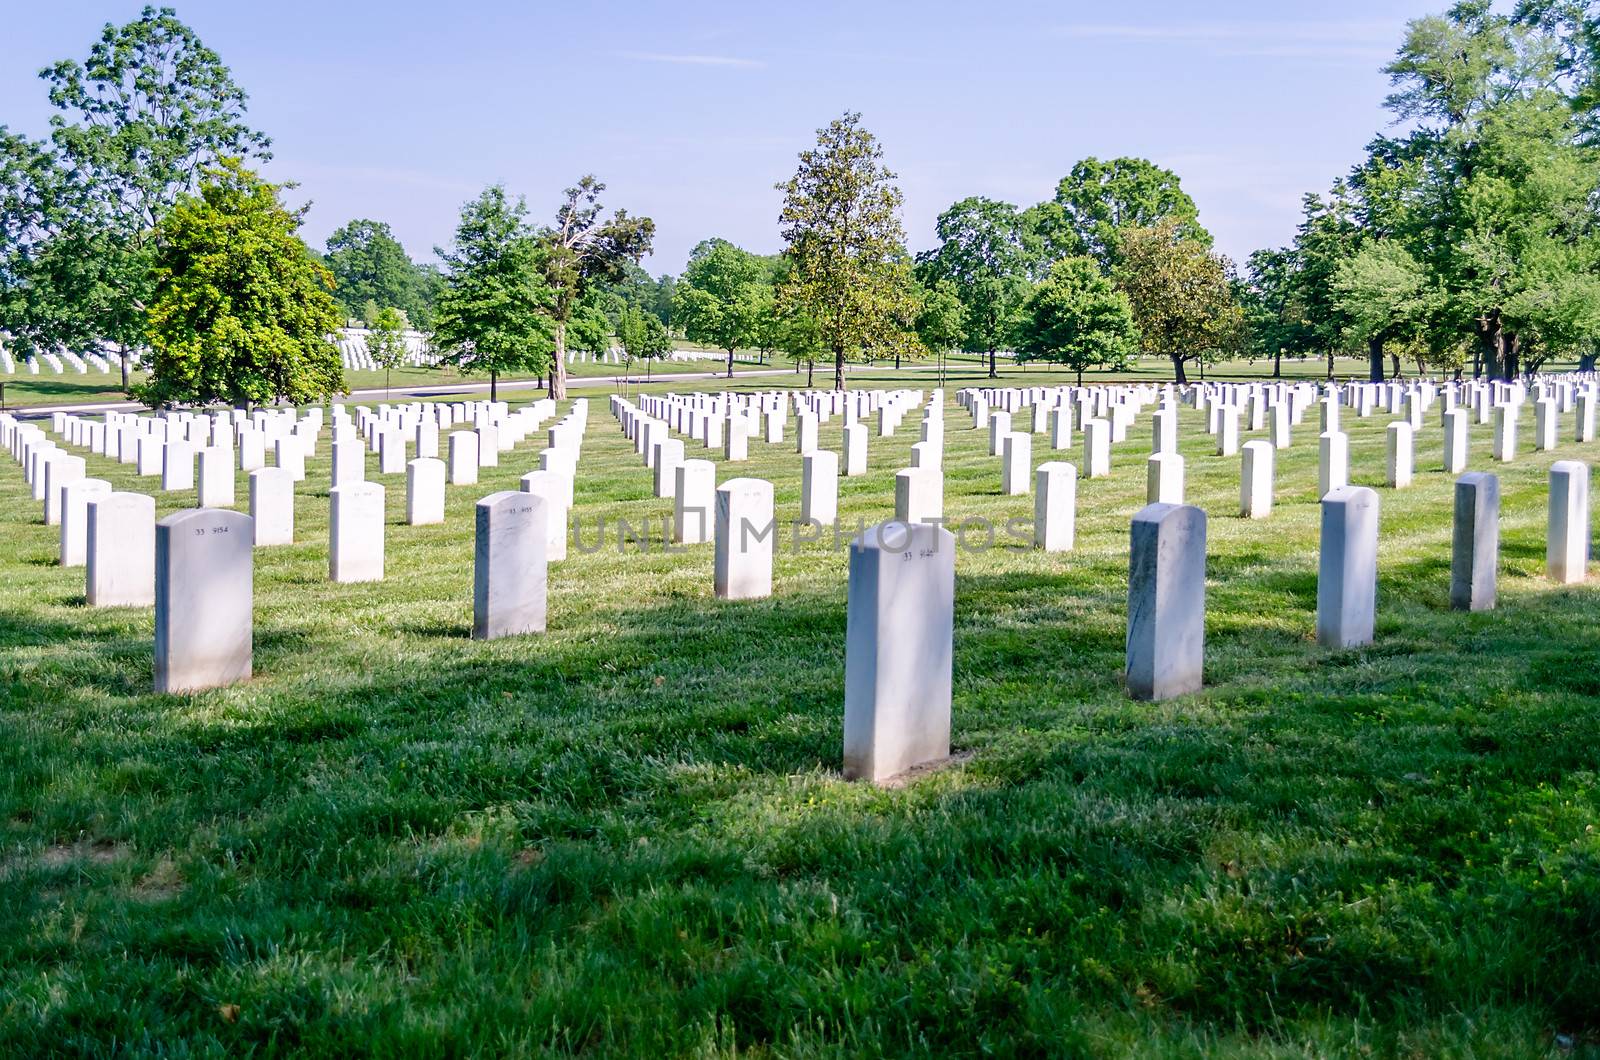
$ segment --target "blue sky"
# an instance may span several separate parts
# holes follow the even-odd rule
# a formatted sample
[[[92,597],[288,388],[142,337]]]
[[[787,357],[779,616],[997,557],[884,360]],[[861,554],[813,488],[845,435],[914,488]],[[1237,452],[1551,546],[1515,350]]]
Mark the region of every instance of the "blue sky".
[[[249,120],[274,139],[271,177],[300,182],[298,196],[313,203],[304,234],[315,245],[352,216],[386,220],[417,259],[449,239],[460,204],[494,181],[526,196],[535,218],[552,214],[561,190],[587,171],[609,184],[608,202],[656,219],[658,236],[650,270],[677,272],[696,241],[716,234],[763,253],[778,250],[778,191],[815,129],[850,108],[880,137],[906,196],[906,231],[913,251],[931,245],[935,215],[958,198],[982,194],[1026,205],[1051,196],[1056,181],[1082,156],[1144,155],[1177,171],[1222,250],[1236,257],[1291,238],[1303,191],[1324,189],[1386,124],[1384,64],[1400,41],[1407,19],[1444,8],[1444,0],[1355,0],[1339,5],[1222,0],[1208,4],[952,3],[642,3],[396,2],[187,0],[174,5],[251,93]],[[0,70],[0,123],[35,134],[45,129],[49,109],[36,70],[61,57],[83,58],[104,22],[135,18],[137,2],[0,0],[6,40]]]

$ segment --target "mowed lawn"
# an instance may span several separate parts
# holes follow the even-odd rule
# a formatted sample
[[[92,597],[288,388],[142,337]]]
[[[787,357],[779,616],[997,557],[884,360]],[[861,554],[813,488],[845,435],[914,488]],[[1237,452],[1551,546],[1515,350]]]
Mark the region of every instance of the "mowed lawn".
[[[547,636],[472,642],[472,503],[538,465],[532,438],[472,487],[450,487],[445,526],[404,527],[404,476],[368,476],[388,486],[387,581],[363,586],[327,582],[328,436],[297,493],[297,546],[256,551],[255,680],[193,696],[152,696],[152,612],[84,608],[82,571],[55,567],[56,541],[9,459],[0,472],[0,1055],[898,1055],[1566,1055],[1600,1048],[1600,590],[1543,579],[1547,468],[1555,458],[1600,459],[1600,445],[1563,442],[1553,454],[1531,452],[1532,408],[1523,413],[1520,458],[1498,468],[1504,493],[1499,609],[1474,615],[1448,610],[1452,484],[1439,468],[1438,408],[1419,435],[1417,484],[1382,494],[1377,643],[1345,652],[1315,646],[1317,409],[1279,457],[1277,508],[1265,522],[1237,519],[1239,457],[1219,458],[1192,409],[1180,417],[1189,499],[1209,513],[1206,690],[1161,705],[1130,702],[1121,688],[1129,519],[1144,502],[1148,415],[1114,451],[1111,478],[1079,481],[1077,550],[1048,556],[1004,535],[1007,518],[1031,519],[1033,498],[999,496],[1000,467],[950,389],[946,404],[946,516],[1000,525],[994,548],[974,526],[957,561],[953,767],[888,790],[840,779],[847,554],[831,540],[780,546],[771,600],[725,604],[712,598],[712,545],[661,550],[661,519],[671,511],[595,393],[576,490],[582,544],[551,571]],[[894,438],[871,438],[869,475],[840,481],[841,519],[852,527],[892,516],[893,479],[918,435],[913,415]],[[718,471],[773,480],[780,520],[798,516],[800,464],[786,443],[751,442],[751,461]],[[1382,485],[1387,417],[1347,412],[1354,482]],[[159,484],[92,455],[89,473],[130,489]],[[649,541],[618,547],[616,522],[650,519]],[[1489,470],[1489,426],[1472,426],[1472,468]],[[821,445],[840,447],[839,419],[821,427]],[[161,515],[194,502],[160,495]]]

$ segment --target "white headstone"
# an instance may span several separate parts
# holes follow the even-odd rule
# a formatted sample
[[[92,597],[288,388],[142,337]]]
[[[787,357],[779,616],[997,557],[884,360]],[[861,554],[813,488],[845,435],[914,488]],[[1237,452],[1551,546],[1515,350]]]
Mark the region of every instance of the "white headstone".
[[[478,480],[479,456],[479,436],[471,431],[456,431],[449,435],[448,451],[449,457],[449,476],[451,484],[464,485],[476,484]]]
[[[1241,449],[1242,457],[1240,504],[1240,513],[1242,517],[1254,519],[1265,518],[1271,513],[1274,499],[1275,450],[1271,443],[1257,440],[1245,443]]]
[[[199,456],[199,479],[198,498],[200,507],[232,507],[235,502],[235,474],[232,449],[220,446],[211,446],[201,450]]]
[[[943,475],[941,470],[930,468],[908,468],[897,471],[895,486],[895,522],[916,524],[936,522],[943,519]]]
[[[262,467],[251,472],[249,478],[249,493],[250,513],[253,524],[253,543],[258,546],[292,545],[294,538],[294,483],[289,471],[274,467]]]
[[[1160,700],[1196,691],[1203,685],[1206,540],[1206,514],[1198,507],[1157,503],[1146,506],[1135,515],[1131,527],[1126,662],[1126,679],[1130,695],[1139,700]]]
[[[888,523],[868,529],[850,545],[847,615],[844,739],[844,776],[880,782],[912,768],[948,758],[950,749],[953,644],[954,538],[948,531],[936,526]]]
[[[446,467],[443,461],[433,457],[420,457],[407,463],[407,521],[409,525],[434,525],[445,522]]]
[[[477,501],[474,576],[474,619],[472,636],[477,639],[490,639],[545,631],[546,623],[548,507],[544,498],[524,491],[501,491]]]
[[[1325,431],[1319,437],[1319,498],[1348,484],[1348,436],[1339,431]]]
[[[1183,457],[1175,452],[1155,453],[1147,458],[1147,503],[1162,503],[1178,505],[1184,503],[1185,481],[1185,467]]]
[[[89,606],[152,606],[155,598],[155,499],[147,494],[127,492],[98,493],[86,499],[86,601]]]
[[[1365,645],[1372,641],[1375,618],[1379,501],[1376,492],[1368,488],[1343,485],[1325,493],[1321,501],[1322,510],[1318,586],[1317,641],[1324,646],[1341,648]]]
[[[773,487],[769,481],[736,477],[725,482],[716,489],[714,585],[716,597],[723,599],[745,599],[765,597],[771,595],[773,555],[777,528],[774,520]]]
[[[1005,495],[1022,495],[1029,492],[1032,473],[1031,451],[1032,441],[1031,433],[1011,432],[1003,436],[1002,445],[1001,492]]]
[[[83,566],[87,563],[88,540],[88,502],[98,496],[108,496],[112,491],[110,483],[104,480],[84,478],[65,484],[62,493],[59,544],[59,564],[64,567]]]
[[[345,583],[383,580],[384,572],[385,546],[385,489],[377,483],[363,482],[330,490],[330,524],[329,579],[335,582]]]
[[[1074,547],[1077,468],[1070,463],[1053,461],[1040,464],[1036,470],[1035,515],[1035,545],[1047,552],[1069,551]]]
[[[175,693],[224,686],[252,676],[253,592],[252,520],[246,515],[226,509],[188,509],[163,518],[155,526],[155,607],[154,690],[159,693]]]
[[[1461,475],[1455,483],[1450,598],[1453,609],[1475,611],[1492,609],[1495,605],[1499,542],[1500,490],[1497,476],[1491,473],[1474,472]]]
[[[1577,461],[1564,460],[1553,463],[1549,473],[1549,496],[1546,563],[1548,579],[1563,584],[1582,582],[1586,579],[1590,552],[1589,471],[1587,464]]]
[[[712,540],[714,515],[716,508],[715,464],[707,459],[684,460],[677,468],[674,507],[673,538],[675,542],[688,544],[703,543]]]
[[[814,450],[802,457],[801,510],[800,518],[802,522],[831,525],[837,521],[838,476],[838,454],[827,450]]]
[[[1413,477],[1414,449],[1414,429],[1409,421],[1397,421],[1389,424],[1387,428],[1388,456],[1388,484],[1393,488],[1404,488],[1411,485]]]

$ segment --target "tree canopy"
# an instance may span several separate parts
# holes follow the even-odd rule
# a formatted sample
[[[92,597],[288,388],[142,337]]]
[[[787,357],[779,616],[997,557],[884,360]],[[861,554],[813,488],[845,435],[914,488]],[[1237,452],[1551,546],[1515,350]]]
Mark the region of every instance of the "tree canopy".
[[[337,282],[335,294],[347,318],[363,317],[366,303],[403,310],[411,322],[424,329],[431,325],[433,306],[441,279],[437,270],[415,264],[409,257],[387,223],[366,219],[355,219],[335,230],[327,239],[324,260]]]
[[[297,234],[301,217],[281,205],[278,186],[263,180],[237,160],[229,159],[204,170],[199,195],[181,195],[158,226],[146,336],[152,352],[149,379],[134,391],[150,406],[223,402],[238,406],[271,402],[303,403],[322,400],[344,390],[341,357],[330,336],[340,323],[329,272],[309,254]]]
[[[884,355],[916,345],[906,322],[914,318],[911,271],[899,215],[903,197],[892,173],[882,162],[882,147],[855,113],[847,113],[818,131],[816,147],[802,151],[796,174],[780,187],[786,197],[779,221],[790,270],[779,293],[785,312],[801,315],[814,324],[817,345],[834,355],[834,388],[844,389],[846,356]]]
[[[919,256],[917,270],[925,285],[932,287],[946,280],[962,304],[964,329],[960,342],[963,350],[988,353],[991,378],[996,375],[996,351],[1008,342],[1015,328],[1018,311],[1030,292],[1032,279],[1040,272],[1043,252],[1040,240],[1026,216],[1013,205],[979,196],[961,200],[939,215],[936,225],[940,246]]]
[[[431,341],[445,363],[490,376],[492,398],[497,396],[498,376],[507,372],[552,372],[553,338],[548,306],[552,295],[543,278],[541,246],[527,224],[525,202],[511,199],[501,185],[494,185],[463,206],[451,249],[437,251],[448,269],[438,301]]]
[[[1016,330],[1016,347],[1023,360],[1045,360],[1076,371],[1080,384],[1083,371],[1096,366],[1124,370],[1139,352],[1139,335],[1128,296],[1106,277],[1093,257],[1075,256],[1056,261],[1045,280],[1031,291],[1022,308]]]

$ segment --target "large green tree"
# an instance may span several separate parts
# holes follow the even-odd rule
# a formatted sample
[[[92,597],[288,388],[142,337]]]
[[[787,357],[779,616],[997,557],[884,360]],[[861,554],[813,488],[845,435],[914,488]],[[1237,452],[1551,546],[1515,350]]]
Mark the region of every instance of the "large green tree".
[[[335,231],[327,238],[324,260],[337,281],[336,296],[347,317],[360,317],[367,302],[403,310],[411,322],[424,329],[430,326],[434,299],[437,293],[436,272],[411,260],[386,223],[365,219],[355,219]]]
[[[180,196],[157,227],[146,335],[151,349],[150,376],[134,393],[150,407],[223,402],[238,406],[272,402],[302,403],[323,400],[344,390],[341,357],[331,337],[341,321],[331,294],[332,275],[308,253],[297,233],[302,217],[281,205],[278,186],[265,181],[237,160],[226,159],[204,170],[199,195]]]
[[[1018,354],[1025,360],[1045,360],[1075,371],[1080,385],[1083,371],[1094,366],[1125,370],[1139,352],[1140,337],[1127,294],[1117,289],[1092,257],[1076,256],[1057,260],[1044,281],[1031,291],[1019,316],[1015,337]]]
[[[1030,209],[1028,220],[1043,245],[1044,252],[1049,262],[1068,255],[1088,255],[1095,258],[1105,272],[1113,271],[1121,261],[1118,235],[1129,228],[1146,228],[1168,221],[1179,235],[1210,248],[1211,236],[1198,221],[1198,208],[1182,187],[1178,175],[1145,159],[1125,157],[1105,161],[1091,157],[1078,162],[1058,184],[1053,199]]]
[[[786,195],[780,219],[790,270],[779,293],[787,312],[814,325],[816,343],[834,357],[834,388],[846,388],[846,357],[871,351],[878,357],[916,344],[905,322],[914,317],[913,284],[899,213],[903,201],[893,173],[882,163],[882,146],[862,124],[858,113],[847,113],[819,131],[816,147],[802,151],[796,174],[779,188]]]
[[[549,391],[551,397],[565,399],[567,332],[575,309],[593,284],[619,281],[651,249],[655,227],[652,219],[630,217],[625,210],[617,209],[609,219],[604,218],[600,197],[606,186],[588,174],[567,190],[554,224],[539,233],[541,267],[549,294],[547,311],[553,325],[554,355]]]
[[[1228,262],[1185,234],[1177,222],[1169,220],[1147,228],[1131,228],[1119,234],[1121,261],[1114,275],[1118,286],[1127,295],[1139,333],[1143,352],[1169,357],[1178,383],[1187,382],[1186,363],[1207,360],[1239,341],[1244,315],[1234,300]]]
[[[196,190],[204,169],[224,157],[267,160],[269,141],[244,123],[246,97],[218,56],[169,8],[145,7],[137,18],[121,26],[107,24],[84,61],[62,60],[41,72],[53,108],[49,144],[30,144],[0,129],[0,206],[26,233],[18,240],[10,230],[0,254],[0,324],[28,348],[99,345],[121,355],[125,387],[130,350],[144,341],[157,227],[180,198]]]
[[[1041,268],[1041,245],[1021,211],[1011,204],[973,196],[955,203],[938,217],[935,227],[941,246],[918,257],[917,271],[923,283],[930,287],[947,280],[961,299],[966,330],[962,343],[964,350],[988,354],[990,377],[997,376],[997,350],[1008,341],[1015,327],[1017,314]]]
[[[443,360],[467,371],[489,374],[492,399],[497,399],[497,378],[506,372],[553,372],[551,322],[548,309],[552,294],[545,282],[541,246],[527,223],[525,202],[510,199],[502,186],[493,185],[463,206],[451,249],[437,252],[448,268],[436,311],[431,341]]]
[[[715,238],[703,241],[694,248],[675,288],[673,318],[689,340],[718,348],[727,352],[727,375],[732,378],[736,348],[761,345],[762,314],[771,312],[771,300],[757,289],[770,287],[771,263],[723,239]]]

